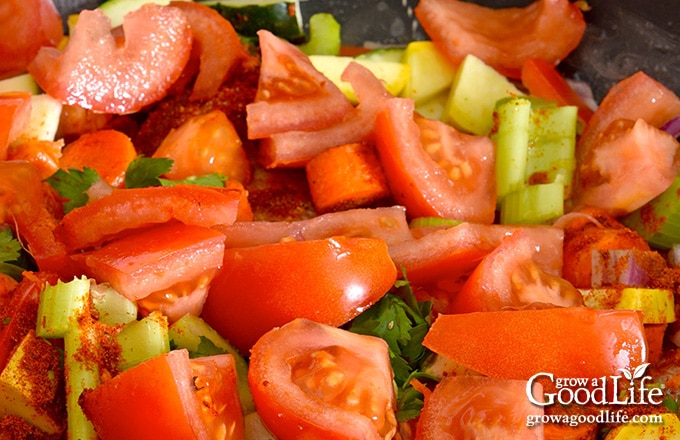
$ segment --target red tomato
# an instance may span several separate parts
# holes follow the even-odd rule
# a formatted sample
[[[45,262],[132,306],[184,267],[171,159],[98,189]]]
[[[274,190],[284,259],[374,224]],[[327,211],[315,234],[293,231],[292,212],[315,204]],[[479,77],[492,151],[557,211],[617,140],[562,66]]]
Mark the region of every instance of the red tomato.
[[[316,130],[341,121],[346,114],[352,110],[353,106],[344,94],[330,81],[314,67],[308,57],[297,47],[265,30],[259,30],[258,35],[262,59],[258,89],[254,103],[248,104],[247,109],[248,137],[252,139],[264,138],[273,134],[296,130]]]
[[[279,440],[298,439],[340,440],[359,439],[391,439],[396,431],[395,400],[387,345],[384,340],[375,337],[357,334],[304,319],[297,319],[281,327],[271,330],[258,340],[251,353],[248,377],[255,405],[262,420]]]
[[[434,216],[481,223],[493,223],[496,202],[494,156],[494,144],[487,138],[462,135],[450,127],[420,119],[414,122],[414,105],[411,100],[395,98],[389,101],[376,120],[376,146],[390,187],[395,200],[406,207],[408,216],[412,218]]]
[[[32,107],[30,98],[31,94],[27,92],[8,92],[6,93],[0,93],[0,160],[7,160],[8,146],[12,142],[21,134],[28,124],[30,117]]]
[[[164,97],[169,87],[179,78],[191,52],[192,35],[188,20],[178,8],[146,4],[125,16],[123,24],[124,42],[120,47],[111,32],[109,19],[99,9],[82,11],[63,52],[53,48],[42,48],[29,67],[29,71],[44,91],[67,104],[76,104],[84,108],[106,113],[123,114],[136,112],[146,106]]]
[[[131,368],[104,382],[96,388],[83,391],[79,404],[101,438],[127,440],[137,438],[147,438],[210,439],[214,438],[243,439],[243,417],[237,392],[236,371],[233,357],[229,354],[190,359],[186,350],[174,350]]]
[[[215,10],[203,4],[184,1],[171,1],[171,6],[181,9],[188,19],[191,27],[194,43],[200,53],[200,63],[198,75],[194,83],[191,98],[193,100],[207,99],[215,94],[234,64],[247,56],[239,37],[231,23],[225,19]]]
[[[42,140],[34,138],[23,137],[10,145],[7,151],[7,160],[24,161],[28,162],[34,166],[39,171],[41,178],[46,179],[56,172],[59,168],[60,157],[62,154],[62,149],[64,145],[63,138],[56,141]]]
[[[358,97],[359,105],[346,114],[343,120],[328,127],[306,131],[293,131],[273,134],[260,142],[260,153],[263,164],[268,167],[285,166],[302,166],[310,159],[322,151],[329,148],[342,145],[370,140],[374,130],[376,116],[382,109],[385,102],[392,97],[380,80],[373,75],[368,69],[357,63],[350,63],[341,76],[342,80],[350,83]]]
[[[559,106],[574,105],[578,107],[578,115],[586,124],[592,116],[594,112],[579,94],[575,91],[558,71],[553,64],[541,59],[530,58],[523,64],[521,72],[521,82],[527,89],[534,96],[556,102]]]
[[[181,223],[171,222],[143,229],[112,241],[101,247],[91,251],[75,254],[71,257],[80,264],[84,273],[100,282],[108,282],[121,294],[132,300],[138,300],[158,291],[163,291],[166,298],[170,297],[171,288],[179,283],[207,284],[222,263],[224,248],[224,236],[214,229],[198,226],[185,225]],[[198,281],[205,277],[207,281]]]
[[[527,426],[528,416],[539,416],[543,414],[543,409],[532,404],[526,394],[527,381],[463,375],[446,377],[438,383],[434,390],[426,399],[418,421],[415,440],[439,440],[447,438],[502,438],[543,439],[543,425]]]
[[[578,46],[584,33],[586,24],[579,8],[568,0],[538,0],[523,8],[518,7],[498,9],[494,9],[463,1],[449,0],[421,0],[414,10],[419,21],[430,38],[455,65],[459,64],[467,54],[473,54],[504,75],[520,79],[522,67],[527,59],[534,58],[545,60],[555,66]]]
[[[597,310],[584,307],[553,308],[464,313],[437,316],[422,344],[431,350],[483,375],[500,378],[515,379],[527,379],[539,372],[551,372],[557,377],[575,377],[590,378],[619,374],[621,368],[636,367],[647,360],[647,348],[641,314],[635,311],[613,310]]]
[[[500,245],[484,258],[472,273],[446,310],[450,313],[463,313],[488,311],[546,305],[567,307],[583,305],[583,298],[579,291],[566,280],[541,265],[537,244],[526,230],[519,229],[504,239]]]
[[[42,46],[56,47],[60,42],[63,36],[63,29],[62,18],[51,0],[3,0],[0,6],[0,78],[9,77],[26,71],[27,66],[36,55]]]
[[[242,142],[232,123],[221,110],[214,110],[205,114],[191,117],[180,126],[169,133],[155,152],[152,157],[166,157],[174,160],[171,171],[165,174],[166,178],[173,180],[181,180],[193,176],[200,176],[212,173],[218,173],[241,182],[246,182],[250,176],[250,163],[243,148]]]
[[[117,189],[108,195],[71,211],[65,215],[57,227],[57,235],[62,238],[71,252],[99,245],[124,231],[175,220],[190,225],[211,227],[216,225],[233,223],[237,218],[243,192],[243,188],[221,188],[182,184],[169,187],[152,187],[128,189]]]
[[[284,241],[280,243],[243,248],[225,249],[223,266],[212,282],[202,317],[245,355],[259,337],[274,327],[282,325],[296,318],[305,318],[335,326],[343,325],[380,299],[392,286],[397,277],[397,272],[383,240],[371,238],[352,238],[338,236],[325,239],[302,241]]]

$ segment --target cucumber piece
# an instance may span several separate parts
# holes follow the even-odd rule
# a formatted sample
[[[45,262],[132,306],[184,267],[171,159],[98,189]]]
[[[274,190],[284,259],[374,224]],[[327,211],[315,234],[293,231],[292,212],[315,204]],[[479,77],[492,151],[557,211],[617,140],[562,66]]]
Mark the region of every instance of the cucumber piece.
[[[381,61],[404,62],[402,60],[405,49],[401,47],[386,47],[371,50],[365,53],[360,54],[355,56],[355,59],[367,59]]]
[[[121,349],[119,368],[122,371],[126,370],[161,354],[169,352],[170,348],[167,318],[161,312],[153,312],[141,320],[132,322],[124,327],[116,337]]]
[[[637,287],[628,287],[620,289],[612,288],[590,289],[584,289],[580,290],[586,306],[597,309],[638,310],[643,312],[643,324],[667,324],[676,321],[675,311],[674,296],[672,291],[668,289],[647,288]]]
[[[500,224],[547,224],[558,218],[564,214],[564,185],[560,182],[552,182],[554,183],[541,184],[524,186],[518,190],[505,195],[501,204],[500,219]]]
[[[39,93],[39,88],[33,77],[28,72],[23,74],[17,75],[6,79],[0,80],[0,93],[11,92],[28,92],[34,95]]]
[[[256,37],[257,31],[265,29],[280,37],[295,43],[303,43],[306,39],[299,0],[209,0],[201,2],[211,7],[232,23],[238,34],[247,37]]]
[[[340,24],[336,21],[332,14],[326,13],[318,13],[311,16],[309,20],[309,40],[305,43],[298,46],[305,54],[310,55],[314,54],[323,55],[339,55],[341,43],[340,29]]]
[[[28,125],[18,138],[21,139],[32,139],[48,141],[54,141],[59,127],[63,105],[60,101],[47,94],[36,94],[31,96],[31,112]]]
[[[443,120],[461,131],[479,135],[488,135],[494,124],[493,115],[496,104],[501,98],[523,96],[523,94],[505,77],[473,55],[468,55],[457,69],[453,81],[449,97],[444,114]]]
[[[146,3],[152,3],[160,5],[165,5],[169,4],[171,0],[107,0],[98,7],[111,21],[111,28],[122,25],[124,16],[128,13],[137,9]],[[185,1],[192,1],[190,0],[182,0]]]
[[[376,77],[382,81],[388,92],[394,96],[399,95],[408,80],[409,74],[409,70],[407,65],[397,62],[368,59],[359,59],[351,57],[323,55],[311,55],[309,58],[315,68],[323,74],[337,86],[354,104],[358,101],[354,91],[349,83],[341,80],[342,73],[350,62],[354,61],[362,65],[371,71]]]
[[[449,90],[453,81],[456,69],[434,45],[431,41],[413,41],[406,46],[401,62],[408,64],[410,71],[409,79],[402,93],[403,97],[414,99],[416,105],[431,98],[445,90]]]
[[[415,104],[415,111],[427,118],[438,120],[442,120],[445,110],[449,92],[445,90],[428,99]]]

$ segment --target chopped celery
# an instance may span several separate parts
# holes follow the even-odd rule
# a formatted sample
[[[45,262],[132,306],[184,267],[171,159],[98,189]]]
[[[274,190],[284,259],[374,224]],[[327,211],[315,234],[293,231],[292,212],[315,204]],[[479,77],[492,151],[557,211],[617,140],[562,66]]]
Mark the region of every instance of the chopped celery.
[[[409,79],[402,93],[403,97],[410,98],[414,100],[417,104],[425,101],[444,91],[449,91],[455,74],[455,68],[448,60],[434,45],[431,41],[413,41],[407,45],[401,61],[409,66],[410,72]]]
[[[538,224],[549,223],[564,214],[564,185],[560,182],[552,182],[554,183],[541,184],[524,186],[518,190],[505,195],[501,204],[501,213],[500,222],[503,224]]]
[[[152,312],[143,319],[129,323],[119,333],[116,338],[121,348],[119,370],[125,370],[154,357],[170,351],[168,328],[168,322],[166,317],[159,312]]]
[[[173,348],[183,348],[188,350],[191,357],[197,357],[228,353],[234,356],[238,380],[238,389],[242,407],[244,414],[248,414],[254,411],[254,405],[247,380],[248,366],[243,356],[227,341],[223,338],[201,318],[193,315],[187,314],[172,324],[169,328],[169,337]]]
[[[525,185],[525,180],[528,156],[531,109],[531,101],[521,98],[516,98],[505,101],[497,107],[497,130],[492,137],[496,144],[496,162],[497,196],[499,203],[509,193],[516,191]]]
[[[620,220],[624,225],[634,230],[654,247],[660,249],[669,249],[675,244],[680,242],[680,198],[677,197],[680,190],[680,176],[678,176],[670,186],[661,194],[640,208],[625,216]]]
[[[493,126],[493,117],[494,109],[498,100],[508,97],[524,96],[508,79],[486,64],[480,59],[472,55],[468,55],[457,69],[453,81],[443,118],[444,121],[463,131],[479,135],[488,135]]]
[[[66,283],[59,281],[54,285],[49,285],[41,292],[39,304],[36,331],[37,336],[49,338],[62,338],[70,328],[78,327],[78,319],[87,310],[89,314],[90,286],[90,280],[84,277]]]
[[[69,329],[64,336],[65,368],[66,383],[67,433],[68,440],[94,440],[98,438],[91,423],[84,414],[78,402],[80,396],[85,389],[94,389],[100,384],[99,363],[99,342],[93,321],[81,320],[81,325]]]
[[[436,226],[456,226],[462,223],[462,221],[458,220],[439,217],[417,217],[412,220],[409,224],[409,228],[429,227]]]
[[[99,321],[109,326],[124,325],[136,320],[138,311],[136,303],[130,300],[119,293],[108,284],[94,284],[91,289],[91,294],[94,307],[99,314]]]
[[[666,324],[676,321],[673,291],[666,289],[647,288],[637,287],[628,287],[620,289],[613,288],[591,289],[585,289],[581,290],[585,305],[592,308],[599,309],[638,310],[643,312],[643,323],[648,324]]]
[[[316,54],[319,55],[339,55],[341,43],[341,35],[340,37],[341,28],[339,24],[332,14],[328,13],[316,13],[309,18],[309,32],[310,36],[307,42],[298,46],[302,51],[308,55]]]

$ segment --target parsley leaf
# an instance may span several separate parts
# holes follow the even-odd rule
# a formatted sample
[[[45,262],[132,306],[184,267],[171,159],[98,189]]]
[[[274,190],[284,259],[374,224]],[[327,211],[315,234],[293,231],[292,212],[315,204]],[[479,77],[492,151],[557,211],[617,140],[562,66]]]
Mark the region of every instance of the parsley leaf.
[[[161,186],[160,176],[168,172],[172,167],[173,159],[163,158],[137,157],[129,164],[126,170],[125,183],[125,188],[141,188],[155,186]]]
[[[73,209],[85,205],[88,201],[88,196],[86,192],[92,185],[100,179],[98,173],[93,169],[85,167],[82,171],[77,169],[72,168],[67,170],[59,169],[46,180],[60,197],[67,200],[64,204],[64,212],[67,213]]]
[[[20,243],[13,235],[11,229],[7,228],[0,228],[0,272],[10,276],[18,280],[21,279],[23,268],[19,262],[22,256],[21,252],[22,248]]]
[[[218,173],[214,173],[201,176],[195,176],[189,177],[185,179],[176,181],[172,180],[164,179],[159,179],[160,184],[163,186],[172,186],[180,184],[192,184],[200,186],[220,187],[224,187],[227,177],[222,175]]]
[[[353,320],[349,327],[352,332],[380,337],[387,342],[392,367],[397,387],[398,410],[397,415],[398,420],[408,420],[416,417],[419,413],[423,403],[422,394],[413,388],[410,384],[411,379],[418,377],[431,377],[419,371],[421,364],[430,352],[421,344],[431,324],[431,305],[429,301],[418,303],[408,281],[399,280],[395,285],[395,292],[388,293],[372,307]]]

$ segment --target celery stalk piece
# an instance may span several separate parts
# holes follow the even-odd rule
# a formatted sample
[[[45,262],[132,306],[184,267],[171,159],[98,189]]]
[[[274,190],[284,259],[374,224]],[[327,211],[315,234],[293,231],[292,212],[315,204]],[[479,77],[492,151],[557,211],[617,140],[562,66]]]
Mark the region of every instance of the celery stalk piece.
[[[144,318],[138,321],[131,322],[122,329],[116,338],[121,348],[121,360],[118,368],[123,371],[151,358],[170,351],[168,332],[168,322],[166,317],[159,312],[153,312]]]
[[[638,310],[643,312],[643,324],[666,324],[676,321],[675,310],[674,296],[672,291],[668,289],[646,288],[640,287],[627,287],[622,289],[612,288],[584,289],[580,290],[586,306],[597,309]]]
[[[298,46],[306,55],[339,55],[341,43],[341,26],[331,13],[315,13],[309,19],[309,25],[310,32],[309,40],[305,43]]]
[[[501,211],[500,222],[503,224],[540,224],[549,223],[564,214],[564,186],[560,181],[550,183],[524,186],[518,190],[506,195],[501,204]]]
[[[109,326],[114,327],[118,325],[124,325],[136,320],[138,312],[137,306],[135,302],[130,300],[119,293],[108,284],[92,284],[91,293],[94,308],[99,313],[99,321]]]
[[[496,144],[496,162],[497,196],[499,204],[507,194],[518,190],[524,186],[526,173],[529,144],[529,135],[531,111],[531,101],[521,98],[514,98],[503,102],[497,108],[497,130],[492,137]]]
[[[661,194],[640,208],[625,216],[620,220],[624,225],[634,230],[654,247],[660,249],[669,249],[675,244],[680,242],[680,198],[677,197],[680,190],[680,176],[678,176],[670,186]]]
[[[201,318],[193,315],[187,314],[171,325],[169,329],[169,337],[173,348],[184,348],[188,350],[191,357],[207,356],[228,353],[234,357],[238,380],[238,388],[242,409],[245,415],[254,411],[254,405],[248,384],[248,366],[244,357],[227,341]]]
[[[59,281],[54,285],[49,285],[41,292],[39,304],[36,331],[37,336],[49,338],[63,338],[68,330],[78,326],[78,319],[85,311],[89,311],[90,280],[84,277],[66,283]]]
[[[76,326],[68,330],[64,336],[65,368],[66,383],[67,433],[67,440],[97,440],[97,435],[92,425],[83,412],[78,402],[80,396],[85,389],[94,389],[100,384],[99,365],[99,343],[94,322],[84,319],[80,326]]]

